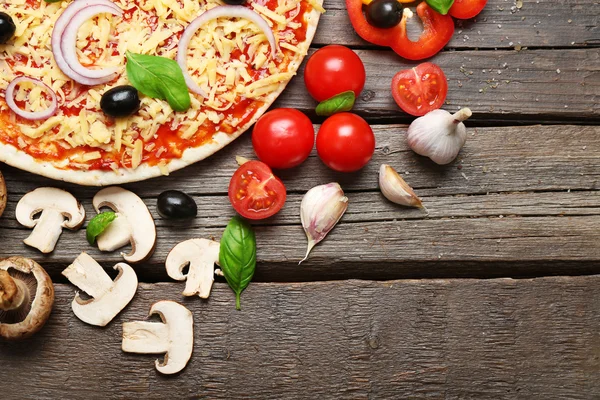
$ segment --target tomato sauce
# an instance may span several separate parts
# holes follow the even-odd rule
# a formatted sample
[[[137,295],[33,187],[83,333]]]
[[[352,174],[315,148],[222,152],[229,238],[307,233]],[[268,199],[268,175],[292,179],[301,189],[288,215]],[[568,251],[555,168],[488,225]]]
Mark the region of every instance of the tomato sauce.
[[[188,139],[182,138],[179,128],[173,129],[170,123],[161,126],[154,137],[144,142],[144,148],[151,148],[151,151],[144,151],[142,161],[150,165],[154,165],[181,157],[185,150],[198,147],[211,141],[214,134],[220,131],[231,135],[249,122],[264,102],[239,96],[233,105],[225,111],[216,111],[224,116],[221,123],[216,124],[207,120],[195,135]],[[123,157],[126,147],[122,146],[121,151],[106,151],[100,148],[85,146],[72,148],[65,143],[55,143],[45,144],[38,139],[33,139],[21,134],[18,126],[11,121],[15,120],[18,124],[34,125],[31,122],[13,115],[11,111],[0,112],[0,141],[18,148],[38,160],[52,162],[57,162],[67,159],[77,159],[85,154],[100,152],[101,158],[85,162],[75,162],[67,168],[73,169],[110,170],[114,167],[131,167],[131,160]],[[311,7],[306,1],[301,1],[300,11],[294,21],[302,25],[296,29],[289,28],[285,31],[292,32],[299,43],[306,40],[307,24],[303,17],[310,11]],[[84,104],[72,107],[60,106],[57,115],[72,116],[79,115]],[[28,60],[26,56],[17,53],[14,58],[5,60],[12,66],[26,64]],[[293,54],[290,50],[282,49],[285,56],[283,60],[277,61],[277,66],[283,69],[287,67]],[[255,2],[274,11],[278,4],[276,0],[258,0]],[[238,59],[243,55],[250,59],[247,46],[244,50],[235,49],[231,55],[231,59]],[[83,86],[66,84],[63,90],[66,96],[76,87],[79,93],[89,88]],[[253,79],[259,79],[266,75],[266,71],[249,68],[248,72]],[[156,30],[158,18],[150,17],[145,21],[152,30]],[[181,32],[165,41],[165,46],[170,46],[180,37]],[[131,19],[136,7],[125,10],[124,19]],[[110,41],[108,45],[114,56],[117,54],[117,43]],[[28,7],[39,8],[37,0],[27,0]],[[231,117],[236,122],[234,126],[230,125]],[[107,126],[114,125],[114,122],[108,122]],[[206,110],[211,110],[211,107],[202,107]],[[55,133],[60,127],[54,127]],[[291,10],[287,16],[291,13],[297,10]]]

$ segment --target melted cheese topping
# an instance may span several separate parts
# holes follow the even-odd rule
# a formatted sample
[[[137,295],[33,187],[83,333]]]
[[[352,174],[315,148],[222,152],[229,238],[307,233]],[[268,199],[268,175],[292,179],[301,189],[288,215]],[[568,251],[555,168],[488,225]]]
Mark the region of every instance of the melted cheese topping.
[[[164,155],[180,157],[182,153],[159,138],[166,128],[183,140],[190,140],[189,146],[200,145],[218,131],[233,132],[247,113],[229,112],[238,104],[245,101],[259,102],[290,79],[294,74],[286,71],[290,61],[301,51],[297,46],[304,38],[305,30],[298,39],[295,33],[303,24],[305,15],[299,15],[302,0],[256,0],[248,5],[265,19],[273,29],[277,42],[277,56],[271,60],[269,45],[264,34],[250,20],[222,18],[211,21],[201,28],[191,42],[188,51],[188,69],[194,79],[208,94],[206,100],[192,94],[192,106],[186,113],[175,113],[165,101],[142,96],[140,111],[132,117],[114,120],[105,116],[99,106],[102,94],[112,87],[129,84],[125,71],[125,51],[176,58],[178,40],[186,26],[204,11],[220,5],[216,0],[201,1],[195,0],[115,0],[125,12],[123,18],[104,14],[86,22],[78,33],[77,46],[80,63],[89,68],[115,66],[119,67],[119,77],[109,84],[89,88],[73,82],[60,71],[52,55],[51,36],[53,25],[70,2],[48,3],[36,0],[13,0],[0,6],[0,10],[12,16],[17,28],[11,43],[0,47],[0,128],[4,118],[5,135],[13,136],[8,141],[36,156],[51,160],[59,168],[88,169],[92,167],[116,170],[121,167],[136,168],[151,157],[166,171]],[[4,90],[14,78],[23,75],[41,79],[57,93],[60,111],[46,121],[34,122],[16,117],[8,108],[4,99]],[[16,90],[16,100],[21,107],[30,111],[40,111],[48,105],[40,88],[24,85]],[[316,4],[312,1],[304,5],[307,12]]]

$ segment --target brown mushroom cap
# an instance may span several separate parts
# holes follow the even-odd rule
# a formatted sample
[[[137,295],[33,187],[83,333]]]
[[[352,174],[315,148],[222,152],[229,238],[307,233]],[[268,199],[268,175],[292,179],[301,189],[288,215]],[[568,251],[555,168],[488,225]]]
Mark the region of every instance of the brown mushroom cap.
[[[12,257],[7,259],[0,261],[0,269],[8,272],[17,284],[20,290],[29,290],[27,304],[23,306],[23,311],[27,312],[26,316],[19,318],[19,321],[8,321],[9,318],[14,319],[14,315],[9,312],[0,310],[0,338],[8,340],[17,340],[24,339],[39,331],[44,326],[50,315],[54,301],[54,288],[51,279],[44,269],[33,260],[21,257]]]
[[[2,174],[0,171],[0,215],[1,217],[5,209],[7,202],[7,191],[4,179]]]

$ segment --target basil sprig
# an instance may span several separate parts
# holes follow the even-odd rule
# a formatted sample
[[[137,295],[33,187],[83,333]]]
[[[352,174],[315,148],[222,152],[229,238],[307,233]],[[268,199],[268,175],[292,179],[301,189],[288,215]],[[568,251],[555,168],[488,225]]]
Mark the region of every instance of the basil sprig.
[[[239,217],[234,217],[230,221],[225,230],[221,239],[220,246],[219,262],[224,276],[227,282],[236,295],[236,309],[241,310],[240,300],[240,296],[243,291],[249,284],[255,272],[256,260],[256,242],[255,235],[250,225]]]
[[[436,11],[443,15],[446,15],[452,6],[454,2],[454,0],[426,0],[426,3],[432,8]]]
[[[95,243],[96,237],[103,233],[108,226],[118,217],[114,212],[104,212],[97,215],[91,219],[86,229],[86,238],[89,244],[92,245]]]
[[[326,100],[322,102],[317,106],[315,111],[318,116],[330,116],[336,113],[350,111],[353,107],[356,99],[355,95],[353,91],[346,91]]]
[[[145,55],[132,53],[128,51],[126,69],[128,78],[134,87],[146,96],[166,100],[174,111],[185,111],[189,109],[191,105],[191,101],[189,93],[182,70],[176,61],[164,57]]]

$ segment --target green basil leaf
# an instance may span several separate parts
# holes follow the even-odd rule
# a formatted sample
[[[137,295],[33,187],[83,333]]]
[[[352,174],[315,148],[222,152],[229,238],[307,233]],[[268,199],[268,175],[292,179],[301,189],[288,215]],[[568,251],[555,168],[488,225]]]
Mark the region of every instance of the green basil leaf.
[[[249,284],[254,274],[256,263],[256,242],[255,235],[250,225],[239,217],[233,217],[227,226],[221,238],[219,260],[223,274],[229,285],[236,295],[236,309],[241,310],[240,300],[240,296],[243,291]]]
[[[446,15],[453,4],[455,0],[426,0],[426,3],[432,8],[436,11],[443,15]]]
[[[91,219],[86,229],[86,238],[90,245],[94,244],[97,236],[99,236],[118,216],[113,212],[104,212],[97,215]]]
[[[350,111],[353,107],[356,99],[353,91],[346,91],[324,101],[319,104],[316,108],[316,114],[319,116],[330,116],[336,113]]]
[[[61,1],[63,0],[43,0],[47,3],[56,3]]]
[[[128,51],[126,69],[128,77],[133,86],[142,93],[147,96],[164,100],[167,100],[172,109],[176,111],[185,111],[189,109],[191,105],[191,101],[187,85],[182,71],[176,61],[162,57],[145,55],[132,53]]]

